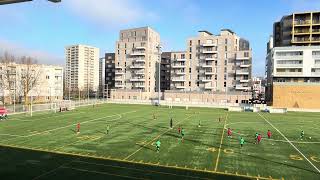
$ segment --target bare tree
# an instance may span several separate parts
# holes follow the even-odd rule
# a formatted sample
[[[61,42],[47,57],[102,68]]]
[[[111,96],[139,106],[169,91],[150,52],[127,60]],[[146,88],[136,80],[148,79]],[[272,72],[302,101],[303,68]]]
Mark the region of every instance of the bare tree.
[[[39,78],[41,73],[41,69],[37,63],[37,62],[34,58],[24,56],[19,59],[19,63],[22,65],[20,81],[20,88],[22,92],[24,99],[25,105],[28,105],[29,103],[28,94],[32,89],[32,88],[37,86],[38,84]]]
[[[11,90],[13,90],[16,82],[15,83],[16,77],[16,72],[14,64],[16,60],[16,58],[12,55],[7,52],[5,52],[3,56],[0,57],[0,86],[2,93],[2,99],[3,105],[5,102],[5,96],[6,92],[10,93],[8,94],[11,98]]]

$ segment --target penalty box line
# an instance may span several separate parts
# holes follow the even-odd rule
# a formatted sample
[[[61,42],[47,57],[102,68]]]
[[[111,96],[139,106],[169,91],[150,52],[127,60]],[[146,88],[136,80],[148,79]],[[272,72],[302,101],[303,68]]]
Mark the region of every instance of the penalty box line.
[[[41,134],[50,132],[66,128],[77,125],[77,123],[73,123],[75,124],[72,124],[65,126],[52,129],[32,134],[23,136],[12,138],[2,141],[0,143],[9,142],[7,141],[13,140],[19,138],[26,138]],[[81,124],[83,124],[98,120],[110,117],[119,116],[120,116],[131,113],[138,112],[136,111],[128,111],[128,112],[117,114],[112,115],[108,116],[104,116],[104,117],[97,118],[90,120],[81,122]]]
[[[312,166],[317,170],[320,175],[320,170],[304,155],[289,139],[278,129],[270,122],[263,116],[259,113],[258,113],[260,117],[261,117],[271,126],[287,141],[290,145],[304,157],[310,164]]]
[[[224,137],[224,131],[226,127],[226,122],[228,117],[228,113],[227,112],[226,118],[224,124],[223,131],[222,132],[221,139],[220,143],[217,157],[215,165],[215,167],[214,171],[217,171],[219,160],[221,149]]]

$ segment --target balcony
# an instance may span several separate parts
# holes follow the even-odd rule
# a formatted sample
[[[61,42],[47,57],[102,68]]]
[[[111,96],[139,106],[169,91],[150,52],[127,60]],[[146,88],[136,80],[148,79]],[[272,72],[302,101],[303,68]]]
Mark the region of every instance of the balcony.
[[[239,66],[242,68],[247,68],[251,66],[251,64],[240,64]]]
[[[187,81],[183,78],[172,78],[171,81],[174,82],[184,82]]]
[[[247,86],[237,85],[236,85],[235,89],[238,90],[250,90],[251,88]]]
[[[145,62],[145,59],[136,59],[133,61],[138,62]]]
[[[236,74],[239,75],[249,75],[249,71],[241,70],[236,70]]]
[[[320,34],[320,29],[313,29],[312,32],[314,34]]]
[[[311,22],[310,20],[306,20],[300,19],[302,20],[295,20],[294,23],[295,26],[310,26]]]
[[[294,43],[309,43],[310,42],[310,38],[296,38],[290,42]]]
[[[218,45],[215,43],[205,43],[200,46],[207,47],[214,47]]]
[[[133,52],[129,55],[134,56],[144,56],[147,54],[145,52],[137,51],[138,52]]]
[[[280,76],[301,76],[304,74],[301,72],[276,72],[274,73],[276,77],[277,75]]]
[[[115,75],[121,75],[126,74],[124,72],[120,71],[115,71]]]
[[[240,81],[239,79],[240,83],[247,83],[251,80],[247,79],[240,79]]]
[[[145,80],[145,78],[131,78],[130,81],[133,82],[144,82]]]
[[[320,76],[320,72],[311,72],[311,75],[314,76]]]
[[[132,69],[144,69],[146,67],[143,65],[133,65],[129,67]]]
[[[210,71],[209,71],[205,71],[204,74],[207,75],[213,75],[217,73]]]
[[[250,60],[250,57],[238,56],[237,55],[236,60]]]
[[[216,54],[217,52],[217,50],[209,50],[203,49],[201,52],[204,54]]]
[[[315,19],[314,21],[313,19],[313,25],[320,25],[320,20],[319,19]]]
[[[137,84],[133,85],[133,88],[145,88],[145,85],[143,84]]]
[[[115,81],[123,81],[123,78],[119,77],[115,77]]]
[[[122,69],[122,66],[118,65],[117,66],[116,64],[115,69]]]
[[[136,50],[145,50],[147,48],[143,46],[138,46],[133,48]]]
[[[175,61],[182,62],[186,61],[186,59],[184,58],[179,58],[174,60],[177,60]]]
[[[212,68],[213,64],[214,63],[203,63],[205,64],[200,64],[200,67],[207,68]]]
[[[312,41],[314,42],[318,42],[316,43],[320,42],[320,37],[312,37]]]
[[[205,57],[204,60],[207,61],[216,61],[218,59],[215,57]]]
[[[306,35],[310,34],[310,31],[308,30],[295,30],[294,33],[296,35]]]
[[[174,73],[174,74],[179,75],[185,75],[186,73],[181,71],[177,71],[175,72]]]
[[[184,68],[187,67],[183,64],[172,64],[171,68]]]
[[[175,87],[175,88],[180,89],[185,89],[187,87],[179,85],[178,85],[176,86]]]
[[[123,88],[124,86],[124,84],[115,84],[115,87],[119,88]]]
[[[211,82],[212,80],[212,78],[202,78],[201,81],[204,82]]]
[[[145,72],[143,71],[133,71],[134,74],[141,75],[145,74]]]
[[[301,67],[302,69],[303,65],[304,64],[276,64],[277,67],[283,67],[290,68],[294,68]]]

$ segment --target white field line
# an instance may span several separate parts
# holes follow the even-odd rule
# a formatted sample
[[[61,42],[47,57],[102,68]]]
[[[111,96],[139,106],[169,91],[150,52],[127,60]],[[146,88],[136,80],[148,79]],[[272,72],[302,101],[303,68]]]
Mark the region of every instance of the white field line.
[[[260,117],[261,117],[271,126],[287,141],[293,148],[297,151],[308,161],[310,165],[314,167],[318,172],[320,175],[320,171],[305,155],[293,144],[292,143],[284,134],[271,123],[263,116],[259,113],[258,113]]]
[[[19,135],[7,134],[0,134],[0,136],[6,136],[19,137],[25,137],[23,135]]]
[[[222,132],[221,139],[218,152],[217,158],[215,163],[215,167],[214,171],[217,171],[219,161],[221,149],[223,141],[224,135],[224,131],[226,127],[226,122],[228,118],[228,114],[227,113],[226,118],[224,124],[223,131]]]
[[[48,119],[48,117],[42,117],[44,118],[39,118],[31,120],[23,120],[23,118],[15,118],[9,120],[18,121],[36,121],[46,119]],[[56,115],[49,118],[53,118],[62,116],[66,116],[78,114],[84,113],[86,112],[72,112],[67,114]]]
[[[68,128],[68,127],[77,125],[77,123],[73,123],[75,124],[71,124],[66,126],[61,127],[48,130],[36,133],[35,133],[28,135],[21,136],[14,138],[9,139],[4,141],[1,141],[1,143],[5,142],[18,138],[24,138],[33,136],[41,134],[50,132],[66,128]],[[122,115],[130,113],[133,113],[137,111],[128,111],[128,112],[117,114],[115,114],[110,116],[106,116],[90,120],[82,122],[80,123],[83,124],[94,121],[106,118],[115,116]]]

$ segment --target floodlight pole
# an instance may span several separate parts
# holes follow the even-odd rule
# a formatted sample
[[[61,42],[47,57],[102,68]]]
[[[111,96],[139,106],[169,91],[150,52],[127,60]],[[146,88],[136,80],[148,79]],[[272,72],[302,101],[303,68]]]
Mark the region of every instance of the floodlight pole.
[[[160,44],[156,47],[158,51],[158,107],[160,104],[160,90],[161,92],[160,87],[160,72],[161,58],[161,48],[162,48]]]

